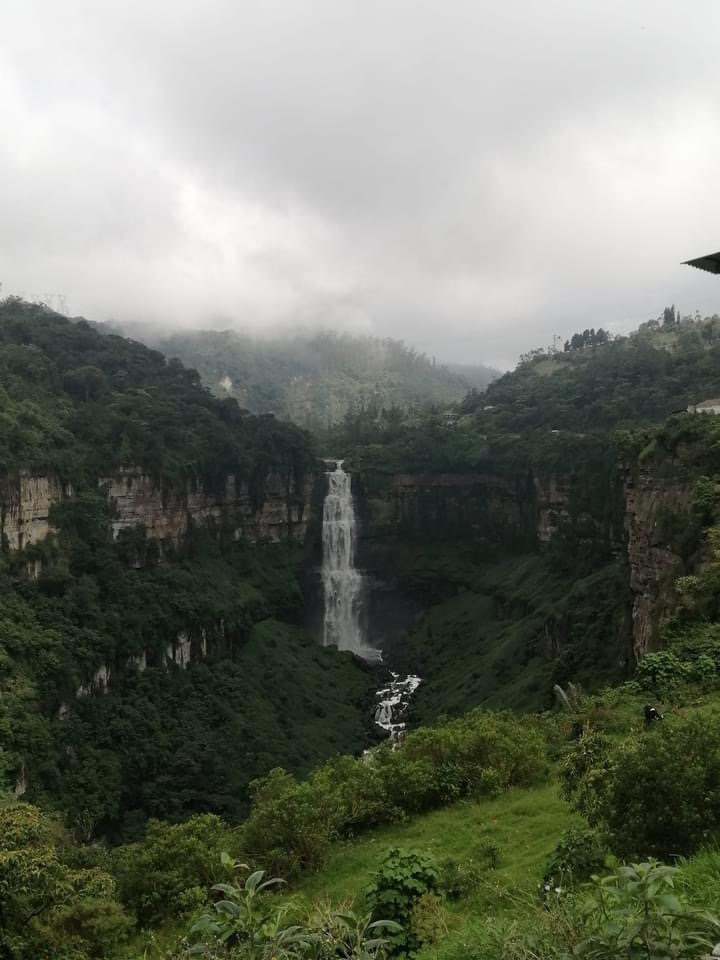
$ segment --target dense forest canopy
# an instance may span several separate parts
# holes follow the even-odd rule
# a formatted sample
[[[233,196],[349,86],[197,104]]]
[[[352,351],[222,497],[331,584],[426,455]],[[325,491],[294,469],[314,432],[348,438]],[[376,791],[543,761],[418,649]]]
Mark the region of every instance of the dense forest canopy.
[[[151,475],[162,490],[175,489],[179,497],[200,478],[208,486],[229,472],[261,482],[268,469],[297,477],[316,461],[310,436],[291,424],[245,414],[233,398],[218,399],[201,385],[197,373],[134,341],[102,335],[83,321],[74,323],[42,307],[11,299],[0,303],[0,502],[4,522],[14,523],[18,482],[27,475],[58,477],[67,482],[65,499],[50,506],[50,536],[13,552],[5,538],[0,553],[0,780],[63,813],[73,830],[84,836],[120,836],[142,826],[149,814],[176,819],[206,809],[237,818],[248,803],[249,782],[279,761],[299,771],[340,748],[359,749],[366,737],[359,704],[369,683],[361,667],[313,642],[303,631],[302,546],[291,543],[256,545],[236,541],[232,530],[191,528],[182,542],[166,546],[164,558],[139,527],[113,539],[113,509],[101,482],[121,467],[135,466]],[[214,656],[183,670],[166,663],[166,652],[181,633],[214,641]],[[103,696],[85,695],[98,669],[114,676]]]
[[[310,437],[293,427],[270,418],[246,417],[233,398],[218,399],[202,386],[197,372],[134,341],[115,335],[103,336],[85,321],[71,322],[44,307],[11,298],[0,303],[0,385],[3,421],[0,425],[0,469],[50,470],[69,480],[106,473],[121,465],[139,465],[155,475],[178,480],[192,476],[213,477],[232,471],[247,475],[256,465],[305,467],[313,459]]]
[[[434,403],[448,403],[461,399],[471,387],[484,387],[497,375],[496,371],[483,364],[449,367],[441,364],[401,342],[389,338],[344,334],[329,331],[288,333],[280,336],[261,338],[231,331],[198,331],[165,335],[146,329],[127,328],[128,333],[143,340],[170,357],[176,357],[199,371],[205,385],[219,397],[235,397],[240,405],[254,413],[270,413],[313,430],[324,430],[338,422],[349,411],[371,406],[395,406],[405,411],[418,410]]]
[[[458,403],[408,416],[397,408],[374,405],[349,412],[323,443],[353,457],[356,463],[396,469],[404,468],[461,471],[482,466],[492,469],[515,468],[529,458],[544,462],[590,456],[599,442],[606,445],[617,430],[660,423],[672,413],[720,394],[720,316],[675,318],[669,307],[664,319],[649,321],[629,336],[609,338],[604,331],[584,331],[569,338],[566,350],[539,349],[523,354],[516,368],[492,381],[484,390],[473,389]]]

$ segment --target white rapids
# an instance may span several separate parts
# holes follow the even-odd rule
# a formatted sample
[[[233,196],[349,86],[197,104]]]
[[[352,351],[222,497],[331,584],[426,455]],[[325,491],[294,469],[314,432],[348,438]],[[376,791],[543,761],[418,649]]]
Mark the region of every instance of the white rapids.
[[[422,681],[420,677],[412,674],[401,678],[399,674],[391,672],[391,680],[389,684],[377,691],[376,696],[378,703],[375,712],[375,723],[382,729],[386,731],[392,740],[398,740],[404,732],[407,723],[403,720],[407,713],[413,694]]]
[[[350,476],[343,468],[343,460],[327,461],[328,488],[323,507],[322,540],[323,551],[321,572],[324,597],[324,617],[323,642],[325,646],[335,646],[339,649],[349,651],[366,660],[375,661],[382,659],[380,651],[368,644],[364,639],[361,618],[364,589],[364,578],[354,565],[356,523]]]

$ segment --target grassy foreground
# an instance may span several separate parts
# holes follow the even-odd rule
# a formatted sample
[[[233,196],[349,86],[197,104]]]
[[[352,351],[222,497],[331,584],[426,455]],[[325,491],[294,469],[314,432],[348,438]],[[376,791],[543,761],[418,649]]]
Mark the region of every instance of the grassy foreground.
[[[462,957],[476,939],[478,931],[490,917],[509,916],[522,908],[523,895],[534,897],[547,860],[563,832],[581,820],[560,797],[557,784],[551,782],[538,788],[516,789],[494,800],[461,803],[402,823],[378,829],[358,839],[338,845],[325,868],[300,882],[296,892],[308,900],[328,897],[335,901],[352,900],[361,908],[364,891],[384,852],[390,847],[415,848],[431,854],[439,861],[450,858],[460,861],[470,860],[489,843],[495,844],[500,852],[497,869],[487,872],[487,880],[472,896],[447,904],[448,932],[441,943],[427,949],[429,957]]]

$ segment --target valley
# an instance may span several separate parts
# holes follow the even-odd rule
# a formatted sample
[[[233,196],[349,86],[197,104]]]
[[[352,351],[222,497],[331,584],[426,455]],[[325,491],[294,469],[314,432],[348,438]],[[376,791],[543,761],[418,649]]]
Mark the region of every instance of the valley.
[[[156,935],[167,957],[181,956],[180,931],[213,900],[208,888],[229,873],[222,852],[289,880],[311,916],[317,895],[354,899],[359,910],[385,844],[402,852],[415,843],[446,872],[428,887],[427,918],[402,920],[417,942],[452,960],[476,937],[488,959],[523,916],[520,904],[543,879],[544,864],[589,822],[598,868],[611,869],[619,857],[672,854],[660,816],[655,835],[621,832],[609,793],[589,802],[599,770],[621,772],[624,752],[652,731],[641,729],[644,700],[662,701],[669,733],[655,738],[672,766],[673,731],[704,722],[712,732],[719,664],[716,524],[720,518],[717,418],[682,410],[714,391],[719,345],[717,320],[679,322],[656,343],[652,330],[557,355],[535,354],[485,389],[441,409],[360,407],[315,436],[286,420],[252,414],[206,390],[196,372],[139,344],[12,298],[0,303],[0,365],[4,435],[0,503],[2,601],[0,608],[0,767],[7,856],[51,856],[59,871],[80,871],[76,894],[14,940],[6,956],[24,960],[46,939],[76,937],[76,957],[142,955]],[[37,891],[29,879],[8,902],[19,926]],[[82,912],[116,917],[100,947]],[[569,762],[589,794],[561,786]],[[94,908],[87,893],[96,874],[105,886]],[[690,856],[703,846],[691,831],[680,853]],[[170,885],[160,901],[145,887],[147,881]]]

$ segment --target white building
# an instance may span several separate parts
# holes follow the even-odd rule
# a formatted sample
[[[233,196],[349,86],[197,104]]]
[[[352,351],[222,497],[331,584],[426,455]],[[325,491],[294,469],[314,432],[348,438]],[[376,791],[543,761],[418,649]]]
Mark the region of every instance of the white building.
[[[720,414],[720,398],[709,399],[695,405],[690,405],[686,408],[688,413],[713,414]]]

